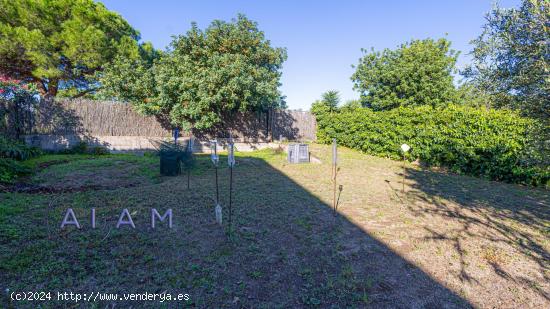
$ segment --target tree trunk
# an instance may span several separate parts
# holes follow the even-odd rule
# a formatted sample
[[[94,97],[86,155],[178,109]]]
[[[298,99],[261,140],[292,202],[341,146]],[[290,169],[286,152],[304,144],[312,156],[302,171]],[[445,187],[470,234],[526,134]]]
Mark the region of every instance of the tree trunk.
[[[58,81],[56,80],[46,82],[43,80],[39,80],[36,82],[40,95],[44,98],[49,98],[47,99],[53,98],[57,95],[58,89]]]

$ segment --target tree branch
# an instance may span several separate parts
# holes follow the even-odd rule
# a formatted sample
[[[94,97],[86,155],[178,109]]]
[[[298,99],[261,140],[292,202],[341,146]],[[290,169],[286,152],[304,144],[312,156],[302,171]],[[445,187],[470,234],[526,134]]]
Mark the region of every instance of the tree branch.
[[[87,89],[71,97],[73,99],[79,98],[85,95],[94,91],[98,90],[100,88],[90,88],[88,89]]]

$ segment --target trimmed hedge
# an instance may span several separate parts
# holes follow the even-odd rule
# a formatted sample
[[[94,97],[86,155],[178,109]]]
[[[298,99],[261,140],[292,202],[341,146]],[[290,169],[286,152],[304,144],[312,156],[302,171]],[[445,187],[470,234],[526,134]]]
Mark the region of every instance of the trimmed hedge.
[[[533,131],[535,124],[532,120],[518,116],[515,112],[502,110],[488,110],[471,107],[451,105],[447,107],[435,109],[427,106],[397,108],[392,110],[375,112],[367,108],[360,108],[332,113],[326,113],[322,110],[316,111],[318,126],[317,138],[320,143],[329,143],[333,137],[342,145],[359,150],[372,155],[401,159],[400,145],[406,143],[411,146],[411,150],[407,156],[408,160],[419,160],[429,165],[449,167],[453,172],[483,177],[494,180],[534,185],[548,185],[550,178],[550,169],[529,165],[527,160],[531,142],[528,134]]]

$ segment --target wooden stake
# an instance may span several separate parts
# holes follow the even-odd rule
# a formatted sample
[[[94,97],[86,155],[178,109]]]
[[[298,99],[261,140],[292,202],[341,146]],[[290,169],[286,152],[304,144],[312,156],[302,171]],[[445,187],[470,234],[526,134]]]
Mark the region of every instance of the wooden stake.
[[[337,172],[337,146],[336,139],[333,139],[333,145],[332,149],[333,157],[333,167],[332,171],[333,181],[333,207],[334,213],[336,216],[336,210],[337,212],[336,205],[336,190],[337,184],[336,180]]]
[[[233,168],[234,167],[230,166],[230,174],[229,193],[229,233],[231,236],[232,213],[232,193],[233,175]]]
[[[219,205],[219,196],[218,179],[218,167],[216,163],[215,168],[215,178],[216,194],[216,205]]]
[[[228,147],[228,165],[230,170],[229,191],[229,228],[228,232],[231,237],[232,227],[232,199],[233,177],[233,170],[235,162],[234,155],[234,144],[231,133],[230,136],[230,141]]]
[[[402,173],[402,193],[404,194],[405,185],[404,181],[405,183],[405,152],[403,155]]]

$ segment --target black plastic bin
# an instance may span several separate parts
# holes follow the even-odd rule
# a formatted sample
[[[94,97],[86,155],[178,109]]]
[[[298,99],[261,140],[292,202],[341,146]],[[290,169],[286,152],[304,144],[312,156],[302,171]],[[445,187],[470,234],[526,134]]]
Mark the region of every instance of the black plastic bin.
[[[182,141],[177,144],[163,143],[160,148],[159,152],[160,162],[160,174],[163,176],[175,176],[180,175],[184,167],[190,168],[192,164],[192,152],[188,148],[188,141]]]
[[[171,152],[165,151],[160,153],[160,174],[164,176],[176,176],[181,174],[181,156],[176,152]]]

